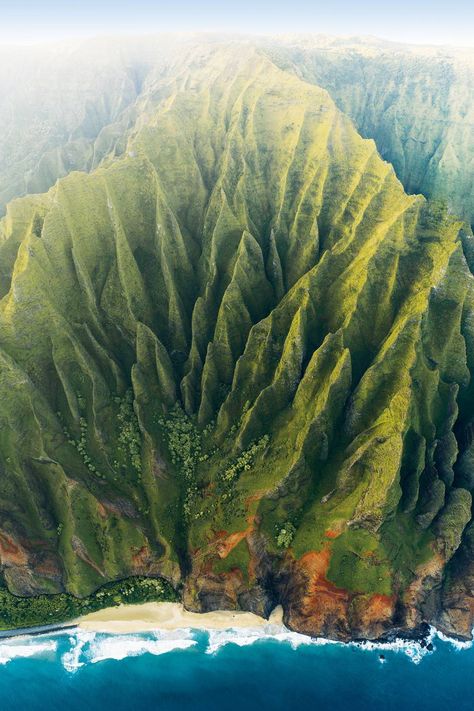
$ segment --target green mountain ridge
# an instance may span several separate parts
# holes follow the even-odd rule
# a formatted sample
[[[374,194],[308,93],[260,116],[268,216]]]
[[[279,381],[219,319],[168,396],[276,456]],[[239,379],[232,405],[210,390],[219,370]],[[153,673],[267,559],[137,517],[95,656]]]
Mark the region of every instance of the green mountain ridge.
[[[181,58],[205,45],[210,48],[219,44],[221,37],[212,35],[161,35],[138,38],[99,39],[43,46],[0,49],[0,89],[7,100],[0,105],[0,121],[4,129],[0,141],[0,215],[10,199],[26,194],[46,191],[59,178],[74,170],[92,171],[103,162],[123,153],[129,136],[141,122],[149,100],[156,101],[155,92],[166,92],[167,83],[175,81],[175,68]],[[328,90],[338,107],[351,118],[362,136],[374,139],[383,158],[392,163],[407,192],[446,201],[453,213],[473,224],[474,204],[473,166],[474,144],[474,99],[473,80],[474,56],[471,49],[402,45],[372,38],[337,38],[321,35],[246,38],[230,36],[225,41],[233,47],[256,47],[282,68]]]
[[[269,43],[268,52],[277,64],[305,79],[327,89],[340,109],[352,118],[360,134],[374,139],[383,158],[392,163],[407,192],[424,194],[428,198],[445,200],[452,212],[474,225],[474,53],[468,49],[406,46],[372,40],[360,41],[301,40],[289,38],[278,44]]]
[[[0,560],[4,583],[15,596],[63,592],[87,596],[106,582],[130,576],[163,576],[179,588],[189,609],[240,608],[266,614],[277,602],[283,605],[286,623],[299,631],[345,639],[414,631],[427,622],[464,637],[472,626],[471,549],[473,309],[473,238],[470,229],[440,205],[405,193],[391,165],[381,159],[373,140],[363,140],[326,91],[278,68],[265,54],[246,43],[225,47],[215,43],[191,47],[164,68],[150,73],[119,157],[107,159],[89,174],[74,171],[47,192],[12,201],[0,225]]]

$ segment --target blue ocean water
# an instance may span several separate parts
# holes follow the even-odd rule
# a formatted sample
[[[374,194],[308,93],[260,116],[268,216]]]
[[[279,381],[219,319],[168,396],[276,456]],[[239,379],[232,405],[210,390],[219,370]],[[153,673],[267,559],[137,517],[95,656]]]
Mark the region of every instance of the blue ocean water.
[[[208,632],[185,630],[175,632],[127,635],[107,635],[81,631],[65,632],[47,637],[20,638],[0,642],[0,708],[4,711],[90,711],[111,709],[115,711],[188,710],[198,711],[271,709],[276,711],[294,709],[357,711],[364,709],[433,711],[474,709],[474,649],[469,645],[460,648],[434,635],[435,652],[429,653],[413,644],[400,644],[387,648],[312,642],[296,634],[281,631],[272,637],[261,629]]]

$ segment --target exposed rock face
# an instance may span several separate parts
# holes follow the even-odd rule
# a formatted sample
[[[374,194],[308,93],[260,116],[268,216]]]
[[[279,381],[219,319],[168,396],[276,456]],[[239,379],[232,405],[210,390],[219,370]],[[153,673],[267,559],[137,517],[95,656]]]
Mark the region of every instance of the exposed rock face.
[[[300,631],[344,639],[418,632],[427,621],[464,636],[473,624],[471,518],[474,337],[472,236],[468,228],[437,204],[407,194],[371,140],[363,140],[326,91],[278,68],[265,54],[246,45],[202,45],[148,78],[124,154],[90,173],[71,173],[47,193],[11,202],[0,228],[0,557],[4,581],[17,595],[65,590],[82,596],[108,580],[139,574],[162,575],[184,586],[184,601],[191,609],[242,608],[265,614],[281,602],[288,625]]]
[[[472,523],[466,529],[462,544],[453,559],[449,576],[444,579],[438,603],[435,612],[435,625],[450,635],[458,635],[464,638],[470,638],[473,626],[474,602],[473,528]]]

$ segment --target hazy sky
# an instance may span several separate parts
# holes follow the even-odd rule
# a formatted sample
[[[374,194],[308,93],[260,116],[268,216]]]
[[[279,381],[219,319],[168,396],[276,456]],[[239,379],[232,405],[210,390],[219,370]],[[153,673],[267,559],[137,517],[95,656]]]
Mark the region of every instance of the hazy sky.
[[[308,32],[338,34],[369,34],[400,41],[427,43],[445,43],[474,46],[474,0],[398,0],[394,2],[387,0],[294,0],[194,0],[154,0],[0,0],[0,41],[25,41],[104,34],[170,31],[184,31],[219,30],[264,33]]]

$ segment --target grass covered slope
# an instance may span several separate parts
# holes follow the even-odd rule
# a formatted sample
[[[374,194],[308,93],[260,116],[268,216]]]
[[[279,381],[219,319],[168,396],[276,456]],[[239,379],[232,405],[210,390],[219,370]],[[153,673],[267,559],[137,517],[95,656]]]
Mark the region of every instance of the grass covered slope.
[[[159,35],[155,36],[108,38],[0,49],[0,92],[5,98],[0,107],[0,215],[11,199],[29,193],[42,193],[59,179],[75,170],[88,172],[125,153],[128,137],[153,115],[157,103],[169,97],[178,76],[182,58],[225,41],[217,35]],[[373,138],[382,157],[391,162],[406,191],[447,202],[452,212],[474,225],[473,161],[474,157],[473,112],[473,52],[468,48],[414,46],[361,37],[341,38],[320,35],[265,37],[226,36],[225,42],[237,52],[259,47],[280,67],[328,90],[338,107],[352,119],[362,136]]]
[[[4,582],[15,595],[67,592],[84,597],[108,581],[130,576],[163,576],[182,588],[186,605],[199,611],[223,606],[265,612],[281,601],[287,621],[295,629],[337,637],[378,636],[396,627],[411,629],[439,615],[443,604],[432,596],[448,578],[460,582],[453,556],[467,555],[469,540],[463,533],[471,519],[470,432],[472,415],[470,375],[473,363],[471,236],[441,208],[405,194],[390,165],[380,159],[373,141],[363,140],[324,90],[303,82],[251,48],[207,47],[184,56],[168,73],[164,90],[161,76],[150,77],[142,118],[130,135],[124,155],[89,174],[72,173],[45,194],[13,201],[0,225],[0,557]]]
[[[279,65],[303,78],[327,89],[340,109],[350,116],[361,134],[374,139],[383,158],[391,163],[408,193],[423,193],[427,198],[445,200],[453,212],[474,226],[474,52],[468,48],[410,46],[376,40],[372,38],[330,38],[326,37],[296,38],[265,42],[266,49]]]

